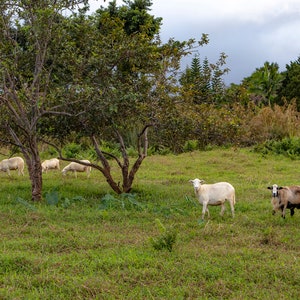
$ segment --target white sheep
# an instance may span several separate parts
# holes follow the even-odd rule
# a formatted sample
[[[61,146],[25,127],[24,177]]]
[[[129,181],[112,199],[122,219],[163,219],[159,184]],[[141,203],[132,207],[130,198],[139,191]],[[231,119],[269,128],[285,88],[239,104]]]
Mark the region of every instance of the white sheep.
[[[220,182],[213,184],[202,184],[204,181],[197,178],[189,181],[193,184],[196,197],[198,197],[199,202],[203,206],[202,213],[202,220],[204,220],[205,214],[207,211],[208,217],[210,216],[209,211],[207,207],[209,205],[218,206],[216,205],[221,205],[221,216],[223,216],[225,208],[225,200],[229,201],[231,209],[232,217],[234,217],[235,194],[235,190],[233,186],[229,183],[225,182]]]
[[[77,172],[85,172],[87,173],[87,177],[89,178],[91,170],[91,168],[92,167],[88,166],[75,162],[71,162],[70,164],[63,168],[62,173],[63,175],[67,175],[65,174],[70,171],[70,172],[74,172],[76,179],[77,177]],[[90,161],[88,160],[80,160],[85,163],[90,163]]]
[[[60,170],[60,163],[58,159],[57,158],[53,158],[48,160],[43,161],[42,165],[41,163],[42,168],[42,172],[46,172],[46,174],[48,170],[52,169],[56,169]]]
[[[2,160],[0,163],[0,170],[8,173],[9,177],[10,175],[10,170],[18,170],[18,175],[22,174],[24,177],[24,162],[23,158],[19,157],[13,157],[11,158]]]

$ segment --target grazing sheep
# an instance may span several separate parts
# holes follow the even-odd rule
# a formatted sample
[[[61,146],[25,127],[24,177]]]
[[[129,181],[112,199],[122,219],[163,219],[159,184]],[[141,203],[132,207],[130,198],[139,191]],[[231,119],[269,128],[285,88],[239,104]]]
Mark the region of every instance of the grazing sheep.
[[[221,205],[221,217],[224,213],[225,207],[225,201],[228,200],[230,204],[232,216],[234,217],[235,194],[235,190],[233,186],[229,183],[225,182],[221,182],[213,184],[201,184],[205,181],[197,178],[189,181],[194,185],[195,194],[199,201],[202,206],[203,204],[202,215],[202,220],[204,220],[205,214],[207,211],[208,217],[210,216],[209,211],[207,207],[209,205],[218,206],[216,205]]]
[[[60,170],[60,163],[58,159],[57,158],[53,158],[48,160],[43,161],[42,165],[41,163],[42,168],[42,172],[46,172],[46,174],[48,170],[52,169],[56,169]]]
[[[24,160],[20,157],[13,157],[11,158],[2,160],[0,163],[0,170],[8,173],[9,177],[10,175],[10,170],[18,170],[18,175],[22,174],[24,177]]]
[[[63,175],[67,175],[65,174],[70,171],[73,172],[74,172],[76,179],[77,177],[77,172],[85,172],[87,173],[87,177],[89,178],[91,170],[91,168],[92,167],[81,164],[80,164],[76,162],[71,162],[70,164],[63,168],[62,173]],[[80,160],[85,163],[90,163],[90,161],[86,160]]]
[[[290,209],[290,215],[293,216],[295,208],[300,209],[300,186],[286,186],[282,187],[277,185],[278,184],[273,184],[272,186],[266,187],[271,190],[272,190],[272,196],[271,203],[273,207],[273,216],[278,210],[282,211],[281,215],[284,219],[285,217],[286,209]]]

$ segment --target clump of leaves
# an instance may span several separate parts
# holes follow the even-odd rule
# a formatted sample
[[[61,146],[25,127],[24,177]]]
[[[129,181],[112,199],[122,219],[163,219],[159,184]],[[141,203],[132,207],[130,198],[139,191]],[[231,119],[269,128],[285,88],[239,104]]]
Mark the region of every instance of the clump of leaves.
[[[22,198],[21,197],[17,197],[16,199],[16,203],[20,204],[24,207],[28,209],[28,210],[35,211],[37,210],[35,206],[31,204]]]
[[[82,149],[81,150],[81,145],[79,144],[74,143],[70,143],[66,145],[64,151],[65,154],[64,155],[68,158],[77,158]]]
[[[199,146],[198,144],[198,140],[187,140],[184,145],[183,150],[185,152],[191,152],[197,150]]]
[[[99,209],[102,210],[114,209],[118,209],[120,208],[126,210],[134,209],[138,210],[142,210],[144,209],[144,205],[143,205],[135,199],[136,195],[135,194],[125,193],[117,197],[114,196],[110,194],[106,194],[101,200],[101,204],[99,205]]]
[[[82,201],[85,199],[81,196],[76,196],[71,198],[63,197],[61,196],[56,188],[54,188],[49,191],[45,194],[46,203],[51,206],[60,206],[64,208],[67,208],[74,204],[76,202]]]
[[[268,153],[277,154],[281,154],[291,158],[292,159],[298,159],[300,156],[300,138],[298,137],[287,137],[280,140],[274,140],[266,141],[266,142],[255,147],[254,150],[263,154],[270,154]]]
[[[150,239],[152,245],[155,250],[162,250],[166,249],[170,252],[172,252],[177,237],[177,233],[174,229],[173,227],[167,228],[163,225],[159,219],[156,219],[156,223],[160,231],[161,232],[159,236]]]

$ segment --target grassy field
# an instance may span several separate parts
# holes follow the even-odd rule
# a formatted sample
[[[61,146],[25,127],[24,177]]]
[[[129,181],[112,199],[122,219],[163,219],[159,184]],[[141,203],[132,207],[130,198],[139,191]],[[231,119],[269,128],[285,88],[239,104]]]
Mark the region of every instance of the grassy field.
[[[300,162],[277,156],[264,157],[249,150],[226,149],[191,153],[175,156],[152,156],[147,158],[138,173],[132,194],[121,197],[113,194],[99,172],[93,170],[89,179],[83,174],[79,174],[76,180],[71,174],[64,179],[57,170],[44,175],[44,202],[39,204],[30,203],[30,184],[28,176],[20,177],[15,173],[9,179],[6,173],[0,173],[0,236],[1,240],[0,269],[0,299],[244,299],[300,299],[300,210],[292,217],[288,214],[285,220],[278,215],[271,215],[271,193],[266,186],[273,184],[288,185],[300,183]],[[236,215],[233,220],[228,204],[223,218],[219,215],[220,207],[210,207],[211,218],[200,222],[201,208],[195,198],[192,185],[187,181],[197,177],[209,183],[227,181],[234,185],[237,194]]]

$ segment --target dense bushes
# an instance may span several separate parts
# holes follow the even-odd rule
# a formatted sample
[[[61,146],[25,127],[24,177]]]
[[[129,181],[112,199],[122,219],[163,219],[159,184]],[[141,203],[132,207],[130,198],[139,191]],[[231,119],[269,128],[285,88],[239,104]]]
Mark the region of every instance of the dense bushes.
[[[299,159],[300,157],[300,139],[299,137],[296,137],[292,138],[285,138],[281,140],[278,141],[274,140],[267,141],[254,147],[255,151],[260,152],[264,154],[268,154],[272,153],[275,154],[279,154],[287,156],[293,159]]]
[[[293,156],[300,156],[300,123],[299,114],[294,103],[271,107],[267,106],[261,108],[251,103],[246,106],[241,104],[216,106],[211,104],[193,105],[190,109],[180,106],[174,106],[174,111],[168,113],[168,117],[157,120],[156,124],[149,130],[149,144],[148,155],[157,154],[165,155],[171,153],[179,153],[192,151],[200,149],[209,149],[216,146],[219,147],[234,146],[239,147],[256,146],[256,150],[265,153],[271,152]],[[85,158],[93,160],[97,158],[94,150],[86,138],[81,143],[80,139],[66,145],[63,152],[66,157],[71,158],[83,158],[82,155],[84,153]],[[132,128],[123,134],[127,149],[128,156],[136,157],[137,153],[136,146],[136,130]],[[104,152],[110,153],[118,157],[120,157],[119,144],[114,141],[102,141],[101,148]]]
[[[272,139],[278,140],[287,137],[292,137],[299,136],[300,132],[299,133],[300,125],[299,113],[297,110],[295,103],[290,104],[286,104],[282,106],[275,105],[274,108],[269,107],[265,107],[260,110],[251,120],[248,125],[248,134],[256,143],[261,142]]]
[[[154,130],[151,134],[152,145],[160,145],[160,147],[168,148],[173,152],[177,153],[201,149],[205,149],[212,146],[250,146],[260,144],[270,140],[281,140],[285,138],[300,136],[300,123],[299,114],[294,103],[286,104],[282,106],[266,107],[261,108],[251,103],[246,106],[238,104],[232,105],[224,105],[220,107],[213,105],[206,104],[200,105],[193,105],[190,110],[177,108],[182,114],[177,113],[171,117],[160,120],[159,129]]]

